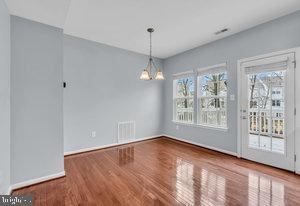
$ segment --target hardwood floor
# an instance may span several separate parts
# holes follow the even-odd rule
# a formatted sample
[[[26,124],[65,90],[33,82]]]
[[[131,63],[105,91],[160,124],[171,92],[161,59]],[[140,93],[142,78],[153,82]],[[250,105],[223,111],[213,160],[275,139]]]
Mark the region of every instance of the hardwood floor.
[[[146,141],[65,157],[65,165],[66,177],[43,183],[12,192],[14,195],[23,194],[30,194],[34,195],[36,205],[106,205],[198,205],[300,205],[300,176],[286,171],[258,164],[188,144],[166,138],[160,138]]]

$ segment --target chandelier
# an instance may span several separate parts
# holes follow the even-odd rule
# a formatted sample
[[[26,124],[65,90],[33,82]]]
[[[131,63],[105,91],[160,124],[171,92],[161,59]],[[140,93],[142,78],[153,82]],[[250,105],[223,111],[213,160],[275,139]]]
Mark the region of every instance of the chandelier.
[[[148,63],[147,67],[143,70],[141,75],[140,78],[142,80],[154,80],[152,79],[160,80],[164,80],[164,77],[162,71],[157,67],[156,66],[154,60],[152,56],[152,34],[154,31],[154,29],[152,28],[148,28],[147,31],[149,32],[150,36],[150,51]],[[153,79],[152,73],[152,69],[155,69],[155,75]]]

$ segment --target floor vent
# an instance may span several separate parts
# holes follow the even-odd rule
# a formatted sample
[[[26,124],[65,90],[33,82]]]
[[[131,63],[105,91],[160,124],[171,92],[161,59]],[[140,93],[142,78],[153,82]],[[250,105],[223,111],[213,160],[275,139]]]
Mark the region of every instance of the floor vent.
[[[126,122],[118,122],[118,142],[120,143],[129,141],[135,139],[135,121],[128,121]]]

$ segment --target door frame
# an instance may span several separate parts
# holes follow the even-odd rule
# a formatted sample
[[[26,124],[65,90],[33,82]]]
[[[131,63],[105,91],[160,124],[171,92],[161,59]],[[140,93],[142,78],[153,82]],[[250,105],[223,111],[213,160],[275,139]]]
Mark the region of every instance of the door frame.
[[[239,59],[237,62],[237,96],[238,94],[237,103],[237,157],[241,158],[242,156],[242,132],[241,125],[242,127],[241,120],[240,122],[242,116],[241,105],[242,100],[240,95],[238,95],[241,91],[242,81],[241,83],[242,67],[242,63],[259,59],[264,58],[275,56],[282,55],[294,52],[295,54],[296,67],[295,68],[295,78],[298,77],[300,78],[300,65],[299,67],[300,61],[300,47],[299,47],[268,53],[247,58]],[[298,161],[296,160],[300,158],[300,116],[298,111],[295,117],[294,126],[295,130],[294,134],[295,142],[295,147],[294,149],[295,153],[295,157],[297,156],[299,157],[295,159],[294,168],[296,169],[294,169],[297,174],[300,174],[300,163],[299,159]],[[297,94],[297,89],[300,90],[300,81],[295,81],[295,96],[294,100],[295,110],[296,108],[300,109],[300,94]],[[298,127],[296,126],[299,125]]]

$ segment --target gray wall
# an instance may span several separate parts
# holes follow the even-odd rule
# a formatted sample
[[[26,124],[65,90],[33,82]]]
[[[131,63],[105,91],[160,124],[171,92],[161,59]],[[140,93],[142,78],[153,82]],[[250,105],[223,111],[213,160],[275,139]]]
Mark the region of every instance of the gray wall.
[[[10,17],[6,6],[4,0],[0,0],[0,115],[0,176],[0,194],[6,194],[8,190],[10,183]]]
[[[100,146],[115,143],[117,142],[117,122],[132,120],[136,121],[136,138],[146,137],[161,134],[162,104],[162,87],[163,83],[155,81],[147,82],[139,80],[140,73],[147,63],[147,56],[117,48],[65,35],[64,40],[64,80],[69,84],[64,91],[64,144],[65,152],[86,148]],[[96,138],[91,138],[91,132],[96,130]],[[161,61],[157,61],[161,66]]]
[[[61,172],[64,170],[63,159],[63,141],[62,82],[63,54],[63,34],[61,29],[56,28],[24,19],[15,16],[11,16],[11,175],[11,183],[13,184]]]
[[[179,130],[176,130],[176,125],[172,121],[173,110],[172,97],[172,74],[202,67],[214,65],[219,63],[228,62],[229,90],[228,94],[234,94],[237,98],[237,60],[244,58],[271,52],[300,46],[300,11],[258,26],[240,33],[231,36],[200,47],[188,51],[169,58],[164,61],[164,68],[167,79],[164,86],[164,133],[177,137],[229,151],[236,152],[237,146],[237,131],[236,127],[237,121],[237,101],[228,101],[228,123],[229,129],[227,132],[188,126],[179,125]]]

